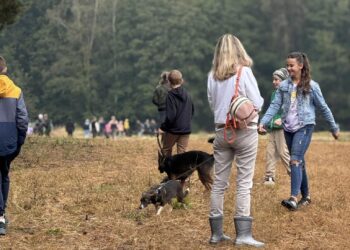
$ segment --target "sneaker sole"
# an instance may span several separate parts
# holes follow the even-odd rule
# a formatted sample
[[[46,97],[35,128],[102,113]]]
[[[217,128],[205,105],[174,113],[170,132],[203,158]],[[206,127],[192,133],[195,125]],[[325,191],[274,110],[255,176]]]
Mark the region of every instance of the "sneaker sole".
[[[289,203],[287,203],[283,200],[281,203],[281,205],[285,207],[291,211],[294,211],[298,209],[298,207],[296,208],[292,207]]]
[[[306,207],[310,205],[310,202],[307,203],[299,204],[298,203],[298,208],[301,208]]]

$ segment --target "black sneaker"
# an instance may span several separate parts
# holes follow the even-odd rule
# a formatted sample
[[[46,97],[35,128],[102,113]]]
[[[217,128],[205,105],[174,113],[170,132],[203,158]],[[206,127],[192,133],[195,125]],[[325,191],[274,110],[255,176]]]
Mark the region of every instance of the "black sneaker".
[[[296,201],[293,197],[289,197],[291,198],[282,201],[281,204],[283,206],[287,208],[292,211],[295,211],[298,207],[298,205]]]
[[[4,222],[0,222],[0,235],[6,235],[6,226]]]
[[[299,209],[299,207],[301,207],[310,205],[311,201],[311,198],[309,197],[302,197],[300,201],[297,203]]]

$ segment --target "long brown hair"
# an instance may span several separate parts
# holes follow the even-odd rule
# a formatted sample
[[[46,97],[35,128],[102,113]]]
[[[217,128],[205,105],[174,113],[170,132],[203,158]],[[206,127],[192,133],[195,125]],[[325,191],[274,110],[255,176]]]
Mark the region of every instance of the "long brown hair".
[[[292,52],[286,57],[289,58],[294,58],[299,64],[303,64],[303,67],[301,71],[301,75],[300,84],[298,87],[302,89],[303,95],[305,95],[309,93],[311,88],[310,82],[311,80],[311,67],[308,58],[306,54],[301,52]]]
[[[235,36],[231,34],[225,34],[219,38],[215,48],[211,72],[213,73],[214,79],[222,81],[227,79],[231,77],[231,76],[235,74],[238,66],[248,66],[248,67],[252,66],[253,62],[251,58],[247,53],[239,39]]]

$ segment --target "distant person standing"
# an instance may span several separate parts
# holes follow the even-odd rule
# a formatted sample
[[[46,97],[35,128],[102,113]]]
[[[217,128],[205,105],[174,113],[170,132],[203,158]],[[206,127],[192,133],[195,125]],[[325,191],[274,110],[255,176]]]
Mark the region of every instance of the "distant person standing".
[[[290,158],[287,146],[285,140],[284,134],[281,117],[281,109],[272,119],[268,125],[267,125],[269,133],[269,140],[267,145],[266,154],[266,165],[265,178],[264,185],[274,185],[275,183],[276,163],[280,158],[286,170],[288,175],[290,175],[290,168],[289,164]],[[279,87],[280,83],[288,77],[288,72],[286,68],[282,68],[273,72],[273,86],[275,90],[272,93],[271,102],[274,100],[276,91]]]
[[[102,136],[106,134],[105,129],[106,122],[105,121],[103,117],[101,117],[103,116],[99,117],[98,123],[99,129],[100,127],[98,134],[100,136]]]
[[[125,134],[126,136],[130,136],[130,123],[128,118],[127,117],[124,121],[124,128]]]
[[[88,119],[89,118],[85,119],[85,121],[83,125],[84,137],[85,138],[90,138],[90,134],[91,126],[90,120]]]
[[[164,155],[168,156],[172,156],[172,149],[175,144],[177,145],[177,154],[186,152],[188,144],[191,131],[191,122],[194,112],[194,106],[191,98],[183,86],[184,81],[182,75],[182,73],[178,70],[172,70],[169,74],[168,79],[171,85],[171,89],[168,93],[166,100],[166,116],[165,120],[161,125],[161,130],[165,132],[162,139],[163,143],[163,148],[162,150]]]
[[[114,139],[116,139],[118,130],[117,129],[118,121],[114,115],[110,117],[112,118],[111,119],[108,124],[109,124],[111,132],[111,137]]]
[[[91,123],[91,133],[93,138],[95,138],[98,134],[99,129],[99,125],[97,121],[97,118],[95,117],[93,117]]]
[[[69,119],[65,126],[65,129],[68,135],[68,136],[73,137],[73,135],[75,128],[74,122],[70,119]]]
[[[44,114],[43,117],[44,135],[45,134],[46,136],[50,136],[51,132],[53,128],[53,125],[51,120],[49,119],[48,114]]]
[[[5,59],[0,56],[0,174],[1,172],[0,181],[0,235],[6,235],[6,228],[7,220],[5,216],[5,211],[9,192],[10,182],[9,176],[10,164],[18,155],[25,140],[28,127],[28,115],[22,92],[7,75],[7,67]]]
[[[152,100],[153,104],[157,106],[159,117],[159,124],[161,124],[165,121],[166,113],[165,115],[166,103],[166,98],[168,94],[168,91],[171,89],[170,86],[168,79],[169,72],[165,71],[160,76],[160,80],[154,92]]]
[[[34,129],[34,133],[40,135],[38,136],[43,136],[44,134],[44,128],[45,130],[44,123],[43,114],[39,113],[41,114],[38,114],[38,118],[35,123]]]
[[[287,56],[286,63],[290,77],[286,80],[282,82],[276,92],[274,99],[260,122],[259,128],[259,132],[263,133],[267,131],[265,128],[282,107],[282,113],[281,117],[287,146],[290,154],[291,184],[290,197],[282,201],[281,205],[292,211],[310,204],[311,200],[309,189],[305,158],[305,154],[310,144],[316,118],[316,109],[320,110],[322,115],[328,123],[333,137],[338,140],[339,132],[339,128],[335,121],[332,113],[325,101],[320,88],[319,84],[311,79],[311,67],[307,55],[301,52],[292,52]],[[301,198],[298,202],[298,196],[301,192]]]

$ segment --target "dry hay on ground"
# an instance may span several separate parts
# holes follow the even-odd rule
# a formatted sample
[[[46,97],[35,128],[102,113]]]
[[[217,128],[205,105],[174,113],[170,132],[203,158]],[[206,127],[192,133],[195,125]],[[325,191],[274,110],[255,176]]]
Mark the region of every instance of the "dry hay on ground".
[[[125,138],[114,141],[58,138],[40,138],[34,137],[28,139],[21,154],[13,164],[11,174],[11,187],[8,211],[10,222],[7,236],[0,238],[1,249],[212,249],[208,242],[210,232],[208,221],[209,192],[205,192],[196,174],[191,179],[190,208],[163,212],[161,216],[155,216],[155,209],[151,206],[142,211],[138,210],[140,195],[152,184],[158,183],[162,178],[157,169],[157,143],[154,137],[136,138]],[[345,141],[337,142],[317,139],[312,142],[306,158],[309,173],[312,198],[312,205],[302,211],[290,212],[280,206],[280,201],[289,195],[289,179],[280,163],[277,169],[278,177],[276,186],[272,188],[262,185],[266,139],[260,141],[253,188],[252,211],[254,218],[254,236],[267,244],[267,249],[348,249],[348,238],[350,234],[350,201],[349,197],[350,183],[349,155],[350,143]],[[230,189],[226,192],[224,229],[228,235],[235,236],[232,222],[234,207],[234,183],[235,171],[233,171]],[[212,148],[206,141],[207,135],[191,136],[189,148],[211,152]],[[215,249],[230,249],[233,245],[222,245]]]

